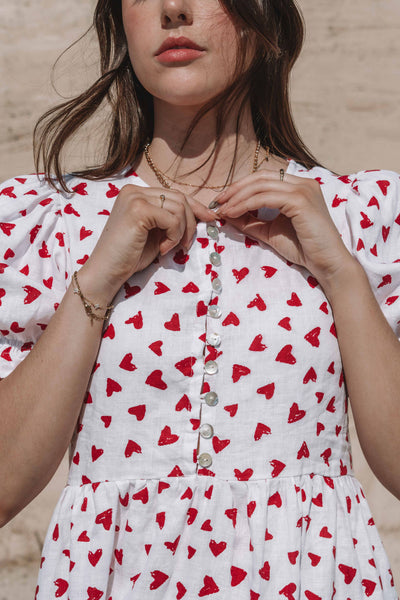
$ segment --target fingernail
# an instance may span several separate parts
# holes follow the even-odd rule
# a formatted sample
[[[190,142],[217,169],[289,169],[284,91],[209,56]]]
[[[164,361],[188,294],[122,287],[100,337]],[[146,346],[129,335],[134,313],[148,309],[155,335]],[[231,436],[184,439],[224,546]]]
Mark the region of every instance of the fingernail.
[[[211,201],[208,207],[210,210],[214,210],[218,208],[219,208],[219,204],[216,200],[212,200],[214,201]]]

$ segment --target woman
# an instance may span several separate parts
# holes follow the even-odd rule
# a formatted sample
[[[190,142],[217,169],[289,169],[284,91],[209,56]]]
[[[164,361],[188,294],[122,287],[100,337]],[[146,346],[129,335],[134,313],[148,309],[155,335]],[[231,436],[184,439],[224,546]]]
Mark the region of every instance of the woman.
[[[88,92],[44,116],[37,131],[37,152],[44,160],[46,181],[33,176],[12,179],[1,187],[2,254],[3,258],[1,384],[3,416],[1,428],[2,522],[6,523],[37,495],[50,479],[70,444],[69,481],[55,510],[44,547],[36,593],[36,599],[218,598],[397,599],[388,560],[359,482],[353,476],[347,425],[347,400],[349,396],[362,448],[375,475],[400,499],[398,455],[400,345],[397,338],[399,315],[399,175],[388,171],[363,172],[340,177],[321,167],[302,145],[291,118],[287,94],[288,76],[302,46],[302,21],[292,1],[158,0],[112,2],[99,0],[95,16],[102,56],[102,76]],[[70,135],[107,99],[113,113],[107,156],[103,164],[63,178],[60,153]]]

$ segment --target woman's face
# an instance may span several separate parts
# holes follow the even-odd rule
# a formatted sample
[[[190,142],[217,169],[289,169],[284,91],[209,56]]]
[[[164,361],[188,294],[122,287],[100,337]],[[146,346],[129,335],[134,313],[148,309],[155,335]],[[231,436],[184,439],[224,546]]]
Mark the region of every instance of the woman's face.
[[[220,5],[218,0],[122,0],[122,8],[123,20],[131,63],[139,80],[146,90],[156,98],[173,105],[199,107],[225,88],[230,81],[235,68],[237,41],[237,32],[231,19]],[[186,37],[204,50],[170,50],[157,56],[157,52],[165,40],[171,38]]]

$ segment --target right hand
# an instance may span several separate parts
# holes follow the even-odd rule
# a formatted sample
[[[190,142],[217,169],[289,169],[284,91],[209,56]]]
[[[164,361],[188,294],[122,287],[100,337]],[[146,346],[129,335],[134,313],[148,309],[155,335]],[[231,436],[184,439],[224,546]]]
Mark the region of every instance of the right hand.
[[[216,215],[197,200],[176,190],[128,185],[122,188],[114,203],[112,210],[102,233],[91,255],[79,272],[80,278],[82,273],[82,288],[90,299],[90,293],[96,301],[110,302],[120,288],[133,274],[146,268],[159,254],[165,254],[181,243],[187,250],[196,231],[197,223],[195,218],[207,222],[215,220]],[[160,194],[165,194],[166,199],[161,209]]]

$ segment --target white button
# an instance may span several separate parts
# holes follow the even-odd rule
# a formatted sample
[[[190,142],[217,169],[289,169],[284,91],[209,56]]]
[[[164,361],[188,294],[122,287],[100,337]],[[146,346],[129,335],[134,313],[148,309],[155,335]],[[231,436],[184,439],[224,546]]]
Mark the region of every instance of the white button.
[[[209,467],[212,463],[212,459],[209,453],[203,453],[198,457],[198,461],[201,467]]]
[[[220,345],[221,343],[221,338],[219,334],[217,333],[212,333],[207,336],[207,343],[215,347]]]
[[[214,361],[211,360],[206,362],[204,368],[207,374],[208,374],[212,375],[217,373],[218,371],[218,364]]]
[[[209,225],[207,227],[207,233],[211,238],[216,239],[218,238],[219,229],[215,226]]]
[[[212,425],[205,423],[203,424],[202,424],[199,430],[200,434],[203,438],[209,439],[210,438],[214,435],[214,431]]]
[[[209,305],[208,308],[208,315],[212,317],[213,318],[217,318],[221,317],[222,311],[220,307],[216,305]]]
[[[219,278],[217,277],[213,279],[212,283],[212,287],[214,290],[214,291],[218,293],[222,291],[222,284]]]
[[[220,254],[216,252],[212,252],[209,256],[211,263],[215,266],[220,266],[221,264],[221,256]]]
[[[208,406],[214,406],[218,404],[218,395],[214,392],[208,392],[205,396],[205,400]]]

